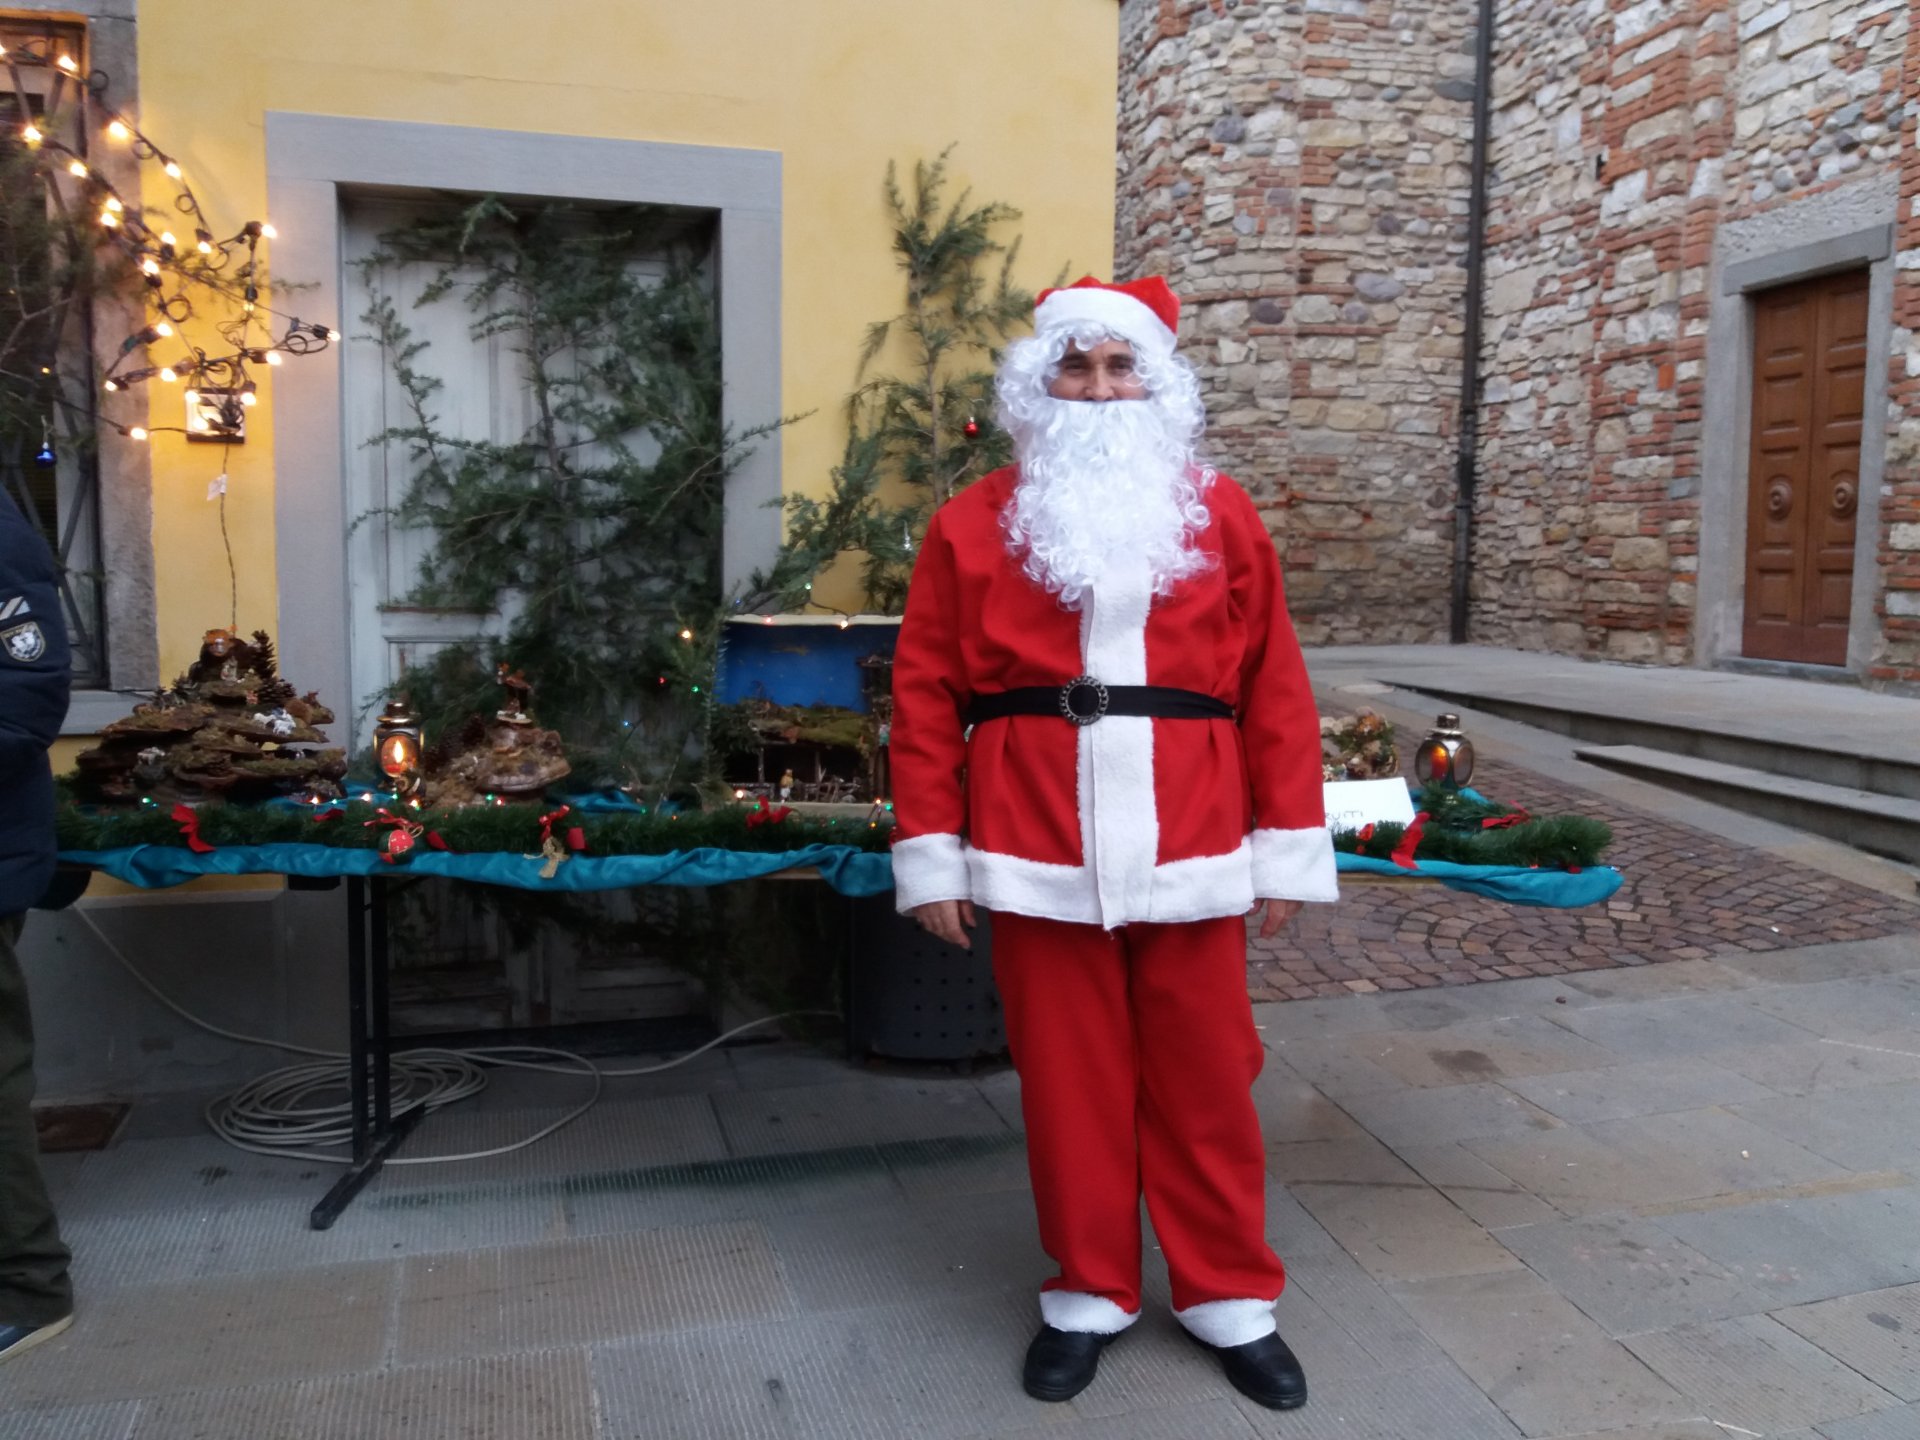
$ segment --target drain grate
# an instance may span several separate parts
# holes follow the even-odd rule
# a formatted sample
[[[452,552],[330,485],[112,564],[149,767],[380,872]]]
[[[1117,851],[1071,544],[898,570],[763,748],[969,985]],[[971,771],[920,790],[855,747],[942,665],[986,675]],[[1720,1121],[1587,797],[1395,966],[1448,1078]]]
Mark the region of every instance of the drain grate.
[[[100,1102],[96,1103],[36,1107],[33,1112],[40,1152],[45,1153],[85,1152],[104,1149],[118,1131],[130,1108],[128,1102]]]

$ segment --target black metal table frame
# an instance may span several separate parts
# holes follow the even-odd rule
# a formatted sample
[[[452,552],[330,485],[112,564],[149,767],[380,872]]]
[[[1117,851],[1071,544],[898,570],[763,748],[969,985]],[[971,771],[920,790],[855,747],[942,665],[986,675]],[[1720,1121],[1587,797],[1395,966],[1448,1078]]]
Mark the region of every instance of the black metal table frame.
[[[352,1140],[347,1170],[309,1214],[312,1230],[330,1228],[425,1116],[425,1106],[415,1106],[395,1116],[392,1103],[392,1040],[390,1030],[390,954],[387,929],[385,877],[349,875],[346,879],[349,1019],[348,1061]],[[295,888],[333,888],[329,882],[319,880]]]

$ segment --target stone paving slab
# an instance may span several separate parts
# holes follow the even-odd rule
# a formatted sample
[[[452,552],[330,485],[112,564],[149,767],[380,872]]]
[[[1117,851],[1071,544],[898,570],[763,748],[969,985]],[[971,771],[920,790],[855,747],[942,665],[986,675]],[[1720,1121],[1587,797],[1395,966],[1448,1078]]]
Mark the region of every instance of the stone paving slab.
[[[1344,1385],[1331,1395],[1312,1394],[1307,1406],[1291,1412],[1269,1412],[1237,1397],[1234,1403],[1257,1435],[1274,1440],[1464,1440],[1513,1440],[1522,1433],[1474,1384],[1449,1363],[1428,1368],[1383,1373]],[[1203,1431],[1180,1440],[1212,1440]]]
[[[1490,1231],[1560,1219],[1559,1211],[1523,1189],[1458,1143],[1441,1145],[1402,1146],[1397,1152],[1400,1159],[1476,1222]]]
[[[1920,1288],[1920,1284],[1854,1295],[1774,1312],[1774,1319],[1880,1386],[1907,1401],[1920,1401]]]
[[[900,1305],[757,1324],[715,1326],[596,1347],[592,1360],[603,1440],[793,1440],[954,1440],[982,1432],[1014,1431],[1048,1418],[1052,1409],[1025,1397],[1017,1384],[1021,1357],[1033,1327],[1031,1296],[985,1295],[937,1305]],[[1130,1335],[1111,1348],[1101,1368],[1122,1370]]]
[[[137,1402],[46,1408],[26,1408],[10,1403],[0,1414],[0,1440],[126,1440],[140,1408]]]
[[[350,1264],[277,1275],[266,1285],[256,1276],[238,1276],[113,1291],[83,1301],[82,1321],[64,1335],[6,1363],[4,1382],[10,1403],[45,1404],[134,1399],[368,1370],[385,1362],[389,1316],[401,1281],[397,1264]]]
[[[1430,1372],[1450,1364],[1444,1351],[1422,1330],[1404,1306],[1346,1252],[1336,1248],[1330,1251],[1301,1253],[1288,1260],[1287,1290],[1303,1292],[1339,1323],[1384,1370],[1395,1373],[1410,1371]]]
[[[1481,1136],[1506,1135],[1559,1128],[1560,1121],[1511,1090],[1497,1083],[1485,1082],[1423,1090],[1354,1097],[1345,1103],[1352,1116],[1382,1141],[1396,1149],[1409,1146],[1446,1143]]]
[[[1463,1146],[1522,1187],[1568,1216],[1582,1216],[1720,1195],[1725,1187],[1716,1175],[1684,1153],[1641,1145],[1624,1148],[1597,1133],[1593,1127],[1568,1126],[1558,1130],[1521,1136],[1476,1138],[1461,1142]]]
[[[1748,978],[1774,984],[1804,984],[1862,976],[1920,972],[1920,933],[1910,926],[1885,936],[1861,941],[1802,946],[1771,953],[1728,953],[1717,957],[1715,965]]]
[[[1701,1058],[1738,1073],[1778,1093],[1799,1096],[1873,1087],[1920,1079],[1920,1031],[1901,1031],[1871,1036],[1860,1042],[1814,1039],[1794,1044],[1747,1049],[1710,1051]]]
[[[1920,1194],[1908,1186],[1802,1199],[1765,1201],[1739,1206],[1653,1216],[1655,1223],[1769,1297],[1769,1308],[1830,1299],[1846,1294],[1886,1289],[1920,1281]]]
[[[1683,1059],[1722,1050],[1803,1043],[1813,1033],[1755,1008],[1744,991],[1722,995],[1695,995],[1631,1004],[1614,1004],[1577,1009],[1570,1007],[1552,1017],[1556,1023],[1628,1060]]]
[[[903,1292],[925,1297],[929,1305],[981,1290],[1034,1292],[1052,1268],[1039,1244],[1032,1196],[1025,1190],[991,1195],[959,1196],[856,1211],[840,1211],[771,1219],[765,1223],[781,1272],[801,1311],[832,1311],[884,1304]],[[845,1243],[850,1232],[860,1236],[857,1247]]]
[[[902,1188],[882,1146],[854,1146],[820,1152],[745,1157],[713,1162],[671,1166],[607,1167],[510,1187],[458,1186],[403,1196],[376,1195],[362,1204],[395,1215],[405,1202],[430,1195],[430,1205],[495,1206],[537,1205],[548,1195],[558,1195],[565,1205],[568,1232],[577,1235],[614,1233],[663,1226],[764,1219],[769,1216],[858,1208],[899,1196]],[[962,1144],[989,1158],[1021,1150],[1017,1137],[1008,1136],[989,1144],[973,1140],[913,1144],[903,1164],[911,1169],[916,1158],[930,1152],[950,1159]]]
[[[731,1154],[750,1155],[812,1151],[854,1144],[1007,1132],[1006,1124],[968,1080],[920,1077],[885,1084],[866,1079],[851,1083],[746,1091],[712,1097]]]
[[[1452,1086],[1617,1064],[1620,1057],[1537,1016],[1521,1015],[1424,1031],[1377,1032],[1353,1037],[1348,1045],[1352,1052],[1415,1087]]]
[[[143,1408],[127,1440],[344,1440],[348,1437],[383,1440],[573,1440],[593,1434],[594,1398],[584,1349],[494,1357],[283,1385],[170,1397]]]
[[[403,1362],[505,1353],[794,1313],[795,1304],[766,1231],[755,1224],[725,1224],[643,1232],[420,1258],[403,1262],[393,1352]]]
[[[1361,1094],[1407,1089],[1406,1082],[1368,1057],[1364,1052],[1371,1044],[1370,1036],[1332,1034],[1328,1036],[1306,1036],[1292,1039],[1267,1037],[1267,1047],[1281,1062],[1337,1103]]]
[[[1920,1435],[1920,1406],[1903,1406],[1898,1408],[1871,1413],[1848,1419],[1829,1422],[1820,1427],[1818,1433],[1825,1440],[1911,1440]]]
[[[1735,1114],[1765,1130],[1790,1139],[1838,1164],[1862,1171],[1891,1159],[1896,1163],[1920,1161],[1920,1081],[1904,1081],[1866,1089],[1854,1089],[1808,1097],[1759,1100],[1733,1107]]]
[[[1127,1415],[1051,1424],[1002,1433],[977,1432],[966,1440],[1195,1440],[1199,1437],[1217,1437],[1221,1440],[1249,1440],[1257,1434],[1250,1420],[1229,1401],[1222,1399],[1196,1404],[1131,1412]]]
[[[1753,1315],[1629,1338],[1624,1343],[1661,1376],[1699,1404],[1710,1419],[1765,1435],[1889,1408],[1897,1399],[1768,1317]]]
[[[1771,1098],[1772,1090],[1725,1067],[1690,1058],[1639,1062],[1564,1073],[1511,1078],[1502,1082],[1507,1088],[1552,1115],[1576,1125]]]
[[[1500,1232],[1500,1241],[1538,1275],[1615,1337],[1639,1332],[1753,1313],[1766,1308],[1767,1298],[1651,1222],[1629,1217],[1604,1217],[1590,1220],[1562,1221],[1517,1227]]]
[[[1528,1435],[1562,1435],[1599,1424],[1610,1428],[1690,1418],[1697,1409],[1535,1274],[1519,1268],[1505,1273],[1453,1276],[1395,1286],[1394,1294],[1500,1409]]]
[[[1667,1113],[1602,1122],[1586,1127],[1596,1138],[1628,1155],[1656,1164],[1670,1156],[1683,1156],[1715,1179],[1718,1194],[1769,1189],[1844,1178],[1848,1170],[1780,1136],[1777,1132],[1723,1109],[1711,1107],[1698,1110]]]
[[[1745,998],[1756,1007],[1825,1038],[1860,1041],[1890,1031],[1920,1029],[1920,977],[1907,973],[1895,975],[1831,980],[1792,986],[1772,985],[1756,988]]]
[[[1296,1184],[1289,1187],[1304,1207],[1377,1279],[1405,1281],[1518,1268],[1511,1254],[1435,1190],[1421,1183],[1414,1185]]]

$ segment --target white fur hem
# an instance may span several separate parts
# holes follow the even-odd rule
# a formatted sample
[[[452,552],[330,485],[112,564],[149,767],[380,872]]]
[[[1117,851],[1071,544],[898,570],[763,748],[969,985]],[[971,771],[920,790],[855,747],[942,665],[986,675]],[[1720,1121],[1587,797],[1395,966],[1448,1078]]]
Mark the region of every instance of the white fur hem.
[[[1252,882],[1257,898],[1325,902],[1333,902],[1339,899],[1335,855],[1330,832],[1323,826],[1297,830],[1259,829],[1252,833]]]
[[[1233,1347],[1250,1343],[1276,1332],[1277,1326],[1271,1310],[1277,1300],[1233,1299],[1205,1302],[1173,1313],[1181,1325],[1202,1342],[1217,1348]]]
[[[1128,891],[1117,905],[1103,907],[1088,867],[1041,862],[1007,854],[967,848],[965,855],[971,878],[971,897],[986,909],[1111,929],[1130,923],[1178,923],[1247,914],[1254,902],[1250,846],[1244,843],[1233,852],[1154,865],[1144,891]]]
[[[1106,1298],[1083,1292],[1049,1290],[1040,1293],[1040,1308],[1044,1322],[1054,1329],[1076,1333],[1117,1334],[1138,1320],[1138,1312],[1128,1313]]]
[[[896,910],[904,914],[919,906],[940,901],[970,899],[970,879],[964,844],[957,834],[931,834],[894,842],[891,848]]]

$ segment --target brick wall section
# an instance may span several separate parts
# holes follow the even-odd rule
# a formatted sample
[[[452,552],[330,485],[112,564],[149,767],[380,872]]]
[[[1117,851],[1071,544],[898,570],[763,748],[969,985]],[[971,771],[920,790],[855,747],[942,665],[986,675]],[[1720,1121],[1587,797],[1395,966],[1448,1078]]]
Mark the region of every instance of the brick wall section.
[[[1887,583],[1874,674],[1882,682],[1920,682],[1920,215],[1915,0],[1499,0],[1482,467],[1476,522],[1473,639],[1665,665],[1694,660],[1707,330],[1718,227],[1903,171],[1891,447],[1879,535],[1861,537],[1860,563],[1878,565]],[[1473,0],[1124,0],[1118,265],[1124,275],[1166,270],[1197,303],[1188,347],[1206,379],[1216,453],[1260,495],[1285,549],[1303,635],[1316,642],[1422,640],[1445,634],[1471,112]]]
[[[1471,115],[1470,0],[1127,0],[1123,7],[1118,268],[1123,275],[1169,272],[1194,309],[1185,347],[1207,386],[1213,454],[1256,493],[1287,555],[1290,599],[1303,637],[1317,643],[1423,641],[1445,637],[1450,570],[1452,478],[1462,320],[1464,221]]]
[[[1890,375],[1890,433],[1878,547],[1862,546],[1863,555],[1875,549],[1887,583],[1878,607],[1883,631],[1873,659],[1873,676],[1880,681],[1920,685],[1920,105],[1911,98],[1895,132],[1902,171],[1901,204],[1896,230],[1897,266],[1894,305],[1895,331]],[[1911,85],[1920,81],[1920,25],[1909,21],[1905,38],[1904,72]]]

